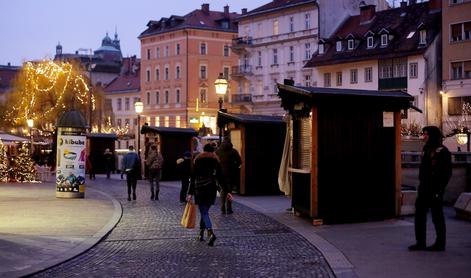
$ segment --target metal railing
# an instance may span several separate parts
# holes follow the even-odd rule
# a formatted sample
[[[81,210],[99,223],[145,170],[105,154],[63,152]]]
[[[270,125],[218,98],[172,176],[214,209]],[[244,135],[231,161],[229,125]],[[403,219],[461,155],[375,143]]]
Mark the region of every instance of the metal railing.
[[[252,95],[250,94],[235,94],[233,95],[232,96],[232,103],[241,103],[252,102]]]

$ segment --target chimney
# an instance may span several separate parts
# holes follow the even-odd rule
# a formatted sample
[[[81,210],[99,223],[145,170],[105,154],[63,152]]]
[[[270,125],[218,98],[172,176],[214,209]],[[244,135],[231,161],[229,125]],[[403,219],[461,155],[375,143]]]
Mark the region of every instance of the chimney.
[[[429,0],[429,9],[430,11],[437,10],[441,10],[442,8],[442,0]]]
[[[407,7],[407,2],[405,1],[401,1],[400,4],[400,8],[404,8]]]
[[[415,0],[409,0],[409,5],[412,5],[416,4],[417,1]]]
[[[247,8],[242,8],[241,11],[242,15],[247,14]]]
[[[8,61],[7,66],[10,67],[11,65],[10,61],[9,63]]]
[[[224,15],[225,17],[229,17],[229,6],[227,5],[225,6],[224,7]]]
[[[205,14],[209,14],[209,4],[207,3],[203,4],[202,3],[201,9]]]
[[[362,5],[364,6],[360,6],[360,22],[362,23],[371,20],[375,15],[375,5]]]

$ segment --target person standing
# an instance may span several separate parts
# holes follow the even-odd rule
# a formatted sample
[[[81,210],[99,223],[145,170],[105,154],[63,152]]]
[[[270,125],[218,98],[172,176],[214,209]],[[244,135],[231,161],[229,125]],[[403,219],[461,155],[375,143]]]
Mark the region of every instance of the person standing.
[[[149,169],[149,178],[151,194],[151,200],[158,200],[159,193],[160,189],[160,182],[164,160],[161,154],[157,149],[156,145],[152,145],[147,157],[146,164]],[[155,195],[154,192],[154,183],[155,185]]]
[[[239,178],[241,162],[241,158],[237,150],[233,148],[233,146],[229,138],[225,137],[221,145],[217,150],[216,153],[219,158],[222,168],[223,175],[224,181],[224,187],[222,187],[221,198],[221,213],[233,214],[232,205],[232,198],[229,198],[228,195],[232,190],[232,188],[239,188]]]
[[[187,151],[186,153],[185,151],[183,158],[179,158],[177,161],[177,167],[179,174],[180,172],[181,184],[181,188],[179,196],[180,202],[182,204],[186,203],[186,198],[189,187],[191,175],[192,160],[192,156],[191,152]]]
[[[214,205],[216,198],[216,192],[219,191],[218,184],[223,184],[221,165],[218,158],[214,152],[214,148],[210,144],[206,144],[203,149],[203,152],[196,157],[193,170],[191,176],[191,181],[187,199],[190,203],[193,195],[195,198],[195,202],[198,206],[200,214],[200,231],[198,239],[204,242],[204,231],[207,230],[208,236],[208,245],[213,246],[216,239],[216,236],[213,231],[211,221],[209,215],[209,210],[212,205]]]
[[[109,148],[107,148],[104,153],[105,171],[106,171],[107,179],[110,179],[110,174],[112,170],[113,166],[113,160],[114,156],[112,152],[111,152]]]
[[[134,201],[136,198],[136,190],[137,182],[138,172],[140,168],[140,160],[138,154],[134,150],[134,146],[128,146],[128,153],[123,157],[122,166],[121,178],[123,178],[123,174],[126,174],[126,178],[128,190],[128,201],[131,201],[131,193],[132,191]]]
[[[415,230],[416,244],[409,246],[410,251],[424,250],[433,251],[444,251],[446,243],[446,228],[443,210],[443,197],[445,188],[452,174],[451,154],[447,148],[442,143],[442,134],[439,128],[435,126],[427,126],[422,129],[425,144],[423,148],[422,160],[419,171],[419,184],[415,206],[416,210],[415,215]],[[436,231],[436,239],[433,245],[426,247],[426,230],[427,212],[431,209],[432,220]]]
[[[95,174],[95,158],[94,154],[90,153],[87,157],[86,164],[89,174],[89,178],[90,180],[94,180],[96,179]]]

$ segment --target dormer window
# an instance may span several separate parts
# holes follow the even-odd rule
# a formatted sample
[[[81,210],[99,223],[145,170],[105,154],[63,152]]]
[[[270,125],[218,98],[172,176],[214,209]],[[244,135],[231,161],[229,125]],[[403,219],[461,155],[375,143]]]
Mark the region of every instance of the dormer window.
[[[367,48],[373,48],[374,46],[374,38],[372,36],[368,36],[370,37],[367,37]]]
[[[341,52],[342,50],[342,41],[337,41],[336,44],[336,50],[337,52]]]
[[[353,50],[354,48],[354,40],[353,39],[349,39],[348,42],[348,50]]]
[[[388,34],[382,34],[381,37],[381,46],[384,47],[388,45]]]
[[[324,44],[319,44],[318,46],[318,50],[319,54],[324,54],[325,49],[324,48]]]
[[[419,44],[423,45],[427,44],[427,31],[425,29],[421,29],[423,30],[420,30],[419,35]]]

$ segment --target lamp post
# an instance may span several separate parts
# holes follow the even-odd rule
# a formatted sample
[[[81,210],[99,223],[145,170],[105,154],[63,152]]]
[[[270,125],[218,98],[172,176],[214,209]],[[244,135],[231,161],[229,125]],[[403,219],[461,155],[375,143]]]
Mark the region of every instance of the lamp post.
[[[221,72],[216,80],[215,80],[214,84],[216,91],[216,93],[219,97],[218,104],[219,102],[219,111],[221,111],[223,107],[223,98],[227,91],[228,83],[228,82],[225,78]],[[219,145],[221,145],[222,141],[222,126],[219,125]]]
[[[465,128],[466,129],[459,130],[459,131],[455,133],[455,136],[458,144],[461,145],[467,145],[467,150],[469,153],[470,149],[470,135],[469,131]]]
[[[134,105],[135,111],[137,115],[137,150],[139,159],[141,162],[140,147],[140,115],[143,111],[143,102],[138,101],[134,103]],[[139,171],[138,176],[140,180],[141,178],[141,174],[142,168],[140,164],[139,166]]]
[[[33,156],[33,137],[32,130],[34,126],[34,120],[32,119],[27,119],[27,124],[29,128],[30,140],[30,155]]]

